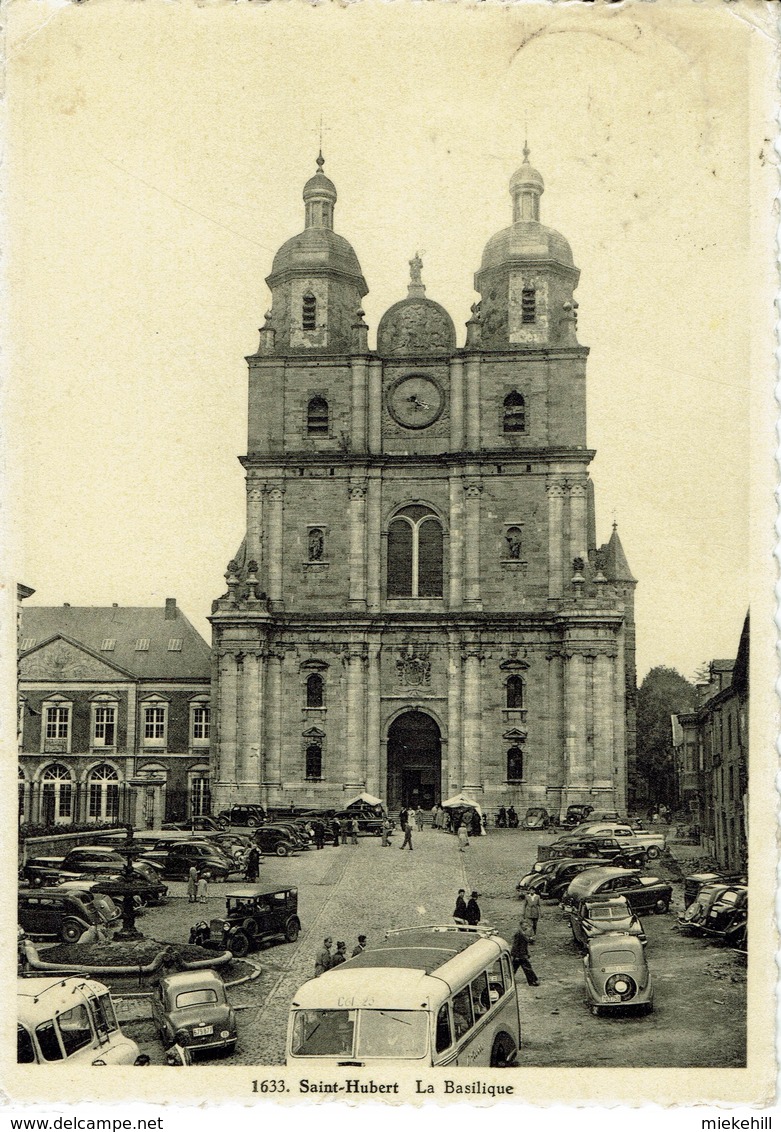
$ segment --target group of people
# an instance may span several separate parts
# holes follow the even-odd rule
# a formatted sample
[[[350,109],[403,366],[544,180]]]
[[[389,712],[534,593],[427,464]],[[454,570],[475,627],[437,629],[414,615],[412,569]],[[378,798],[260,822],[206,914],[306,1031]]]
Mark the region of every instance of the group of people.
[[[190,866],[188,874],[187,886],[188,902],[193,903],[199,902],[202,903],[207,903],[208,883],[208,873],[204,870],[200,871],[194,866]]]
[[[500,806],[496,818],[496,826],[499,828],[518,828],[519,824],[519,820],[518,815],[512,803],[507,810],[504,806]]]
[[[324,938],[322,948],[318,951],[315,962],[315,977],[319,977],[323,973],[340,965],[347,960],[347,943],[343,941],[337,941],[336,948],[332,953],[333,941],[331,936]],[[359,955],[366,949],[367,939],[366,934],[359,934],[357,940],[357,945],[353,948],[351,958]]]
[[[535,943],[541,911],[541,901],[537,892],[524,886],[519,886],[518,892],[521,903],[521,913],[519,925],[513,937],[511,948],[511,954],[515,970],[522,969],[529,985],[535,987],[539,985],[540,981],[531,965],[529,954],[529,945]]]
[[[481,920],[481,911],[478,902],[479,893],[475,890],[472,891],[468,903],[465,898],[467,890],[459,889],[453,915],[453,919],[457,924],[477,927]]]

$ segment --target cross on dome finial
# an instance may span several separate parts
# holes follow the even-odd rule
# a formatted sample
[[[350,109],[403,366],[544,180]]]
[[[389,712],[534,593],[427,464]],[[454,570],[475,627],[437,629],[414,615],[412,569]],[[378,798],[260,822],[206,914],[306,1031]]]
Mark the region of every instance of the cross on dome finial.
[[[528,162],[530,152],[527,139],[525,139],[523,151],[524,162]]]
[[[320,147],[316,163],[318,167],[318,172],[321,173],[323,172],[324,160],[322,153],[322,149]]]

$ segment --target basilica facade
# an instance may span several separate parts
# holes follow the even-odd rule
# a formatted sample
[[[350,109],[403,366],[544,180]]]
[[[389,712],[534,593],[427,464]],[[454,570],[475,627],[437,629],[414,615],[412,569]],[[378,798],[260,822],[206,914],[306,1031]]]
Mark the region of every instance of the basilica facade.
[[[474,282],[479,294],[461,346],[448,311],[426,295],[420,259],[412,259],[407,294],[382,316],[372,350],[361,304],[368,288],[354,249],[333,227],[337,192],[318,156],[317,171],[304,186],[305,229],[280,247],[267,280],[273,298],[256,353],[250,356],[245,538],[226,572],[227,590],[213,603],[212,788],[215,809],[237,801],[338,808],[362,791],[381,797],[392,810],[404,804],[428,806],[463,791],[489,811],[511,803],[522,813],[533,804],[558,814],[574,801],[623,810],[634,747],[634,586],[615,525],[608,541],[598,545],[586,428],[586,348],[577,341],[576,269],[568,240],[539,221],[543,181],[525,154],[510,182],[511,224],[488,240]]]

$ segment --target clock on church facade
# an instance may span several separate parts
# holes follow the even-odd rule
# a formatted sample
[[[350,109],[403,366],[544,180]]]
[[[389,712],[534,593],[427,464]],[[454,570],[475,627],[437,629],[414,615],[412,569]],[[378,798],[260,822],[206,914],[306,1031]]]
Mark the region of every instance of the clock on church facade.
[[[567,240],[539,220],[543,181],[525,154],[510,184],[511,224],[488,240],[474,282],[479,294],[461,346],[448,311],[427,296],[418,255],[411,260],[407,294],[381,317],[373,349],[361,304],[368,290],[355,250],[334,229],[335,187],[323,170],[323,158],[304,189],[305,229],[280,246],[267,281],[273,298],[256,353],[250,356],[245,538],[227,568],[225,593],[213,603],[214,687],[213,799],[217,809],[236,801],[335,808],[362,792],[381,798],[393,810],[407,804],[428,807],[463,791],[490,813],[499,807],[543,805],[556,815],[574,801],[623,810],[634,747],[634,582],[616,530],[599,545],[585,425],[587,348],[577,342],[575,290],[579,275]]]

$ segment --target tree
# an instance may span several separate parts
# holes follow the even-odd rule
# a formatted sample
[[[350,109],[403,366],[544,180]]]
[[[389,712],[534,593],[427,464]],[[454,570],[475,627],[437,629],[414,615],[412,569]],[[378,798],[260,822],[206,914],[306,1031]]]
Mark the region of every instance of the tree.
[[[674,803],[676,796],[672,743],[671,715],[690,712],[696,709],[697,695],[694,685],[673,668],[658,666],[649,671],[639,688],[637,703],[637,752],[636,761],[638,778],[646,782],[646,797],[652,803]]]

